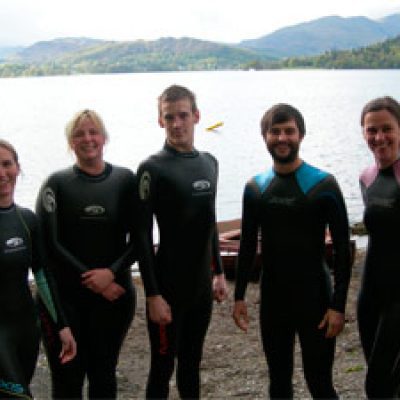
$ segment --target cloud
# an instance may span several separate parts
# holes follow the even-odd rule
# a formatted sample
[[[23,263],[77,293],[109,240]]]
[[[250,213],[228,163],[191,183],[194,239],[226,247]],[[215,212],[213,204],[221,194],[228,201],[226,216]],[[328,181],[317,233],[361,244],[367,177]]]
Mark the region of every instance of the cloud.
[[[259,37],[282,27],[329,15],[339,15],[344,16],[361,15],[378,18],[391,13],[400,12],[400,7],[392,0],[336,0],[332,2],[317,0],[294,1],[290,0],[280,0],[272,5],[264,0],[247,0],[243,2],[228,0],[205,0],[198,2],[187,0],[149,0],[142,2],[123,0],[2,0],[0,11],[0,45],[31,44],[40,40],[49,40],[59,37],[84,36],[112,40],[133,40],[142,39],[151,40],[166,36],[180,37],[185,36],[224,42],[234,42]]]

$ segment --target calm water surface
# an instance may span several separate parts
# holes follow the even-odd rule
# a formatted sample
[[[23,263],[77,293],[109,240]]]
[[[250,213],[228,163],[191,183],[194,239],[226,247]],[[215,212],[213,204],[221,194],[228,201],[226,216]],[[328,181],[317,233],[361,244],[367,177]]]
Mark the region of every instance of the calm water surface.
[[[196,135],[196,147],[214,153],[220,164],[220,174],[218,198],[218,220],[236,218],[241,215],[241,198],[244,185],[249,178],[272,165],[260,135],[259,121],[265,109],[278,102],[286,102],[298,107],[306,119],[307,133],[302,145],[301,155],[308,162],[333,173],[342,186],[351,222],[361,220],[362,204],[358,184],[358,176],[362,168],[373,161],[362,139],[359,121],[360,110],[368,100],[378,96],[390,95],[400,99],[400,70],[356,71],[306,71],[209,72],[136,74],[0,79],[0,136],[12,142],[19,152],[23,171],[15,196],[20,204],[33,208],[38,190],[45,177],[53,171],[71,165],[73,156],[68,152],[64,135],[64,126],[73,113],[83,108],[95,108],[103,117],[111,137],[105,153],[106,160],[135,170],[140,162],[163,145],[164,134],[157,124],[156,98],[165,87],[174,83],[186,85],[197,94],[201,116]],[[215,132],[206,132],[204,128],[222,120],[225,125]]]

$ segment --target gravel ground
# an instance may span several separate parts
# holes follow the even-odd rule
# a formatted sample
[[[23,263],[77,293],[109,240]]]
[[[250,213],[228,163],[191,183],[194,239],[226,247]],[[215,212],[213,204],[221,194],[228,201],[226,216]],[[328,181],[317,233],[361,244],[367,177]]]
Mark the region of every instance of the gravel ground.
[[[268,381],[266,364],[261,347],[258,323],[258,285],[253,283],[249,285],[247,297],[251,321],[251,325],[248,334],[243,333],[236,328],[231,317],[233,285],[229,282],[230,294],[229,300],[222,304],[215,304],[212,321],[205,344],[201,374],[202,384],[202,399],[261,399],[266,398]],[[365,365],[358,337],[355,310],[355,306],[364,252],[360,251],[356,256],[349,293],[345,329],[338,339],[334,369],[334,378],[335,386],[341,398],[350,399],[365,399],[363,387],[365,372]],[[149,363],[149,350],[144,307],[143,289],[139,281],[137,285],[138,297],[138,307],[135,318],[124,344],[119,361],[118,370],[119,399],[143,399]],[[31,386],[36,399],[51,399],[49,389],[49,375],[45,356],[41,351],[35,376]],[[294,379],[295,398],[311,398],[304,381],[298,347],[296,345],[296,355]],[[178,399],[174,380],[171,380],[171,399]]]

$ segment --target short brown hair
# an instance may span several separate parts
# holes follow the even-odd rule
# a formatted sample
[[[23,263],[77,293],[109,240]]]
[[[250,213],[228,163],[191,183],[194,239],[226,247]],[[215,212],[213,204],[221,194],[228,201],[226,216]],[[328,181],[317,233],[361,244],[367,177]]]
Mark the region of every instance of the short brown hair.
[[[159,115],[161,112],[161,104],[164,102],[175,102],[183,99],[187,99],[190,101],[191,107],[193,113],[198,111],[197,103],[195,94],[187,88],[183,86],[177,85],[171,85],[163,91],[161,95],[158,98],[158,105]]]
[[[295,108],[288,104],[280,103],[273,106],[266,111],[261,120],[261,133],[264,137],[264,135],[274,124],[283,123],[293,119],[294,120],[301,135],[304,136],[306,132],[304,119],[301,113]]]

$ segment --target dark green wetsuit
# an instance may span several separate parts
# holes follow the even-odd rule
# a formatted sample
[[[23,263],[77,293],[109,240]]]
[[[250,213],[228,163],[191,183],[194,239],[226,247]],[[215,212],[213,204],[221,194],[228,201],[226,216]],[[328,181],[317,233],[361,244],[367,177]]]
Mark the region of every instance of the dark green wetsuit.
[[[106,164],[104,172],[97,176],[88,175],[75,166],[51,175],[41,189],[37,203],[37,210],[44,233],[47,257],[59,287],[60,296],[77,342],[78,350],[77,357],[70,363],[60,366],[55,362],[58,346],[45,314],[41,315],[42,323],[46,328],[45,342],[52,369],[53,395],[58,398],[81,398],[84,379],[86,375],[89,382],[89,397],[94,398],[114,398],[116,394],[116,382],[115,371],[121,346],[134,314],[135,298],[130,267],[135,260],[134,243],[134,221],[137,202],[135,176],[127,169]],[[125,289],[125,293],[116,300],[112,302],[82,285],[82,273],[95,268],[110,268],[115,275],[115,281]]]
[[[31,268],[35,278],[38,290],[48,310],[57,331],[66,326],[65,320],[56,299],[56,292],[53,283],[44,267],[37,221],[35,216],[30,210],[14,205],[6,209],[0,207],[0,398],[14,397],[19,398],[31,398],[29,385],[33,375],[37,359],[39,347],[39,324],[36,310],[28,282],[28,273]]]
[[[149,158],[141,164],[138,171],[139,191],[141,202],[140,240],[142,247],[142,253],[139,264],[147,296],[162,295],[171,307],[173,322],[163,327],[148,320],[148,324],[151,347],[151,365],[147,389],[147,398],[167,398],[169,382],[174,368],[174,358],[178,358],[177,377],[178,388],[182,398],[199,398],[199,370],[204,340],[211,316],[212,300],[212,263],[217,274],[223,272],[219,256],[216,227],[215,204],[218,170],[217,160],[209,154],[196,151],[181,153],[166,144],[163,150]],[[153,215],[156,218],[159,230],[159,247],[155,256],[152,235]]]
[[[270,381],[270,397],[275,398],[291,398],[293,394],[292,385],[294,336],[298,333],[302,350],[304,373],[313,398],[337,398],[332,382],[332,368],[334,352],[334,339],[326,339],[318,326],[328,308],[344,313],[350,276],[349,249],[349,231],[347,215],[343,197],[333,176],[303,162],[298,169],[292,173],[283,175],[277,173],[272,169],[251,179],[245,188],[243,202],[242,233],[238,265],[235,300],[243,300],[252,267],[260,229],[261,231],[263,271],[261,281],[261,298],[260,321],[264,349],[269,367]],[[335,284],[333,289],[328,269],[324,263],[325,231],[328,225],[333,241],[335,257],[333,271]]]

